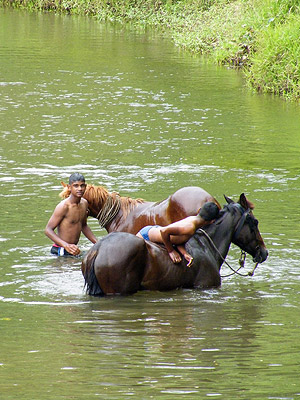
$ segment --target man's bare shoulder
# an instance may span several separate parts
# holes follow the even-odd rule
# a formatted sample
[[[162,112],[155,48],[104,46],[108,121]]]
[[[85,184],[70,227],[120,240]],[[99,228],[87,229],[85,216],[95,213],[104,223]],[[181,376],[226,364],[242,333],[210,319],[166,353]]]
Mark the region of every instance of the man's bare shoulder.
[[[85,198],[81,198],[81,203],[85,205],[86,205],[87,208],[88,206],[88,202]]]
[[[88,203],[86,199],[82,198],[81,198],[80,202],[80,206],[86,211],[88,210]]]
[[[54,223],[57,223],[57,221],[60,221],[65,218],[68,212],[69,208],[68,203],[65,201],[67,200],[64,200],[57,204],[50,219],[51,219],[52,223],[55,219],[56,222]]]
[[[55,209],[61,209],[68,208],[68,198],[63,200],[59,203],[58,203]]]
[[[68,198],[63,200],[59,203],[58,203],[54,211],[56,213],[67,213],[67,210],[68,212],[70,205],[70,201],[69,203]]]

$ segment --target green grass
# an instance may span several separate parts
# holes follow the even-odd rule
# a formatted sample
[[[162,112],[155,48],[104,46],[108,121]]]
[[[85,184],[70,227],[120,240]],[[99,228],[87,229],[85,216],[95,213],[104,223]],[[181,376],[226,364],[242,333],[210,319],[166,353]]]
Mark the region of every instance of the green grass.
[[[209,55],[215,62],[243,69],[248,83],[254,90],[278,95],[290,100],[300,100],[299,77],[300,47],[299,43],[300,31],[300,0],[4,0],[0,0],[0,4],[32,10],[52,11],[93,16],[101,21],[115,21],[123,23],[129,23],[137,29],[144,29],[149,26],[168,32],[175,44],[191,52]]]
[[[258,90],[268,93],[273,93],[288,99],[300,99],[300,93],[300,18],[291,14],[283,23],[275,25],[261,32],[256,45],[257,50],[252,59],[252,66],[246,72],[247,81]]]

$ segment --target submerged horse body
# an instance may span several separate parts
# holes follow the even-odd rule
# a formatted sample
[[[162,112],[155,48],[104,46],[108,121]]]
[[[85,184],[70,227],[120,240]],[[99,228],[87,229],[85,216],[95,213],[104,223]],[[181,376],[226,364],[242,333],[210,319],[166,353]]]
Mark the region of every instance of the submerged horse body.
[[[221,283],[220,269],[228,253],[231,243],[235,244],[253,257],[253,261],[260,263],[265,261],[268,255],[265,245],[258,229],[258,222],[254,217],[251,210],[253,206],[242,193],[237,204],[227,197],[225,197],[228,204],[220,211],[220,217],[212,224],[198,231],[186,244],[187,251],[193,256],[194,260],[192,267],[188,267],[183,259],[179,264],[175,264],[171,261],[167,252],[163,246],[141,239],[132,234],[121,232],[111,233],[96,243],[88,252],[82,262],[82,271],[87,287],[87,291],[90,295],[129,294],[141,290],[171,290],[177,288],[206,288],[219,287]]]
[[[129,197],[120,196],[117,192],[110,193],[102,186],[87,185],[84,197],[89,202],[89,215],[99,220],[99,224],[106,229],[108,233],[116,231],[128,232],[135,234],[146,225],[159,225],[164,226],[189,216],[196,215],[204,203],[211,201],[215,202],[220,209],[221,207],[217,200],[202,188],[193,186],[181,188],[164,200],[159,202],[149,202],[142,199],[133,199]],[[68,197],[69,193],[66,185],[62,183],[65,187],[60,196],[64,198]]]

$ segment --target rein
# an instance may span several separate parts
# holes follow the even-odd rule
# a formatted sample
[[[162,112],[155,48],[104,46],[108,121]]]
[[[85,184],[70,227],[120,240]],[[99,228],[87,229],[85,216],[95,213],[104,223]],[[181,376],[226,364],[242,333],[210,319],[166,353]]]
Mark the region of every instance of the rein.
[[[99,223],[99,225],[103,228],[108,224],[115,218],[119,211],[121,207],[121,201],[119,196],[118,196],[114,199],[110,196],[109,195],[103,206],[100,210],[96,218],[98,219]]]

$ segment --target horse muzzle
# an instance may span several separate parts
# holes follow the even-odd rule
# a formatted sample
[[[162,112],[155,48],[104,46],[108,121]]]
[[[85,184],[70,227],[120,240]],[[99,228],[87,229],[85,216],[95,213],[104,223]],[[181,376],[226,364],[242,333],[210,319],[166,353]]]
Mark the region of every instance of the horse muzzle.
[[[262,263],[266,260],[268,256],[268,252],[266,248],[264,247],[258,246],[257,249],[257,251],[254,257],[253,258],[253,262],[258,263]]]

